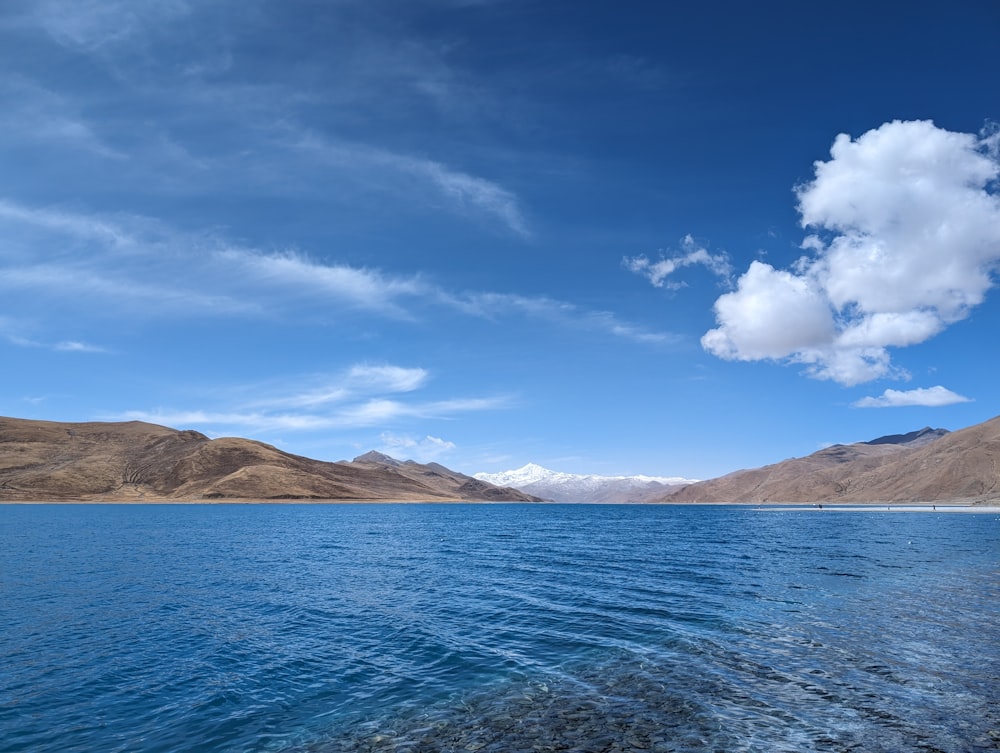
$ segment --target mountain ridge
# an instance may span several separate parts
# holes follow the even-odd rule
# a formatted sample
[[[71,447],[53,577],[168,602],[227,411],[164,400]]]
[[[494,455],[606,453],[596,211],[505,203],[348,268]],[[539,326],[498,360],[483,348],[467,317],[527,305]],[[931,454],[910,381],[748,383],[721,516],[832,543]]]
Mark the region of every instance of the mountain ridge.
[[[258,441],[231,437],[212,439],[196,431],[174,429],[138,421],[111,423],[65,423],[0,417],[0,501],[100,501],[123,502],[235,501],[503,501],[536,502],[541,500],[513,489],[503,489],[436,465],[432,467],[370,453],[355,461],[326,462],[295,455]]]
[[[832,446],[801,458],[794,458],[758,468],[741,470],[668,493],[656,501],[674,503],[924,503],[954,501],[982,504],[1000,501],[1000,416],[953,432],[927,428],[901,435],[890,435],[866,442]]]
[[[67,423],[0,417],[0,502],[45,501],[177,502],[192,501],[518,501],[703,503],[946,502],[992,503],[1000,501],[1000,417],[954,432],[926,427],[917,431],[848,444],[834,445],[808,455],[753,469],[740,470],[718,478],[675,486],[671,482],[691,481],[678,477],[573,475],[552,471],[533,464],[502,474],[465,475],[440,465],[401,461],[373,450],[350,461],[325,462],[294,455],[258,441],[230,437],[211,439],[196,431],[175,429],[136,421]],[[531,483],[499,486],[489,480],[516,481],[518,472]]]
[[[557,502],[601,503],[606,502],[644,502],[661,495],[676,487],[691,483],[695,480],[678,477],[658,477],[641,475],[631,476],[604,476],[593,474],[573,474],[551,470],[533,463],[528,463],[520,468],[496,473],[475,473],[474,477],[494,484],[516,488],[527,493]]]

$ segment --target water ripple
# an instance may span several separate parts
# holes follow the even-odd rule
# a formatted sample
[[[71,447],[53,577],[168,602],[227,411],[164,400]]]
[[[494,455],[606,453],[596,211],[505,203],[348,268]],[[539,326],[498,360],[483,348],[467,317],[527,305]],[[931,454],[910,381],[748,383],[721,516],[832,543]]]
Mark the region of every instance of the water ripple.
[[[263,506],[0,507],[0,751],[281,751],[292,753],[384,751],[762,751],[1000,751],[1000,521],[990,516],[781,514],[734,508],[598,506]]]

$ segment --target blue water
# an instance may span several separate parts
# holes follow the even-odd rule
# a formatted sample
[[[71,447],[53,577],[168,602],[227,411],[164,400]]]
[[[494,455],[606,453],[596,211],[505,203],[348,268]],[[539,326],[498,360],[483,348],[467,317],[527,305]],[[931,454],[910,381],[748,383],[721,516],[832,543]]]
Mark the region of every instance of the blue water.
[[[989,514],[761,511],[749,507],[457,505],[348,505],[64,506],[0,506],[0,751],[275,751],[319,753],[350,751],[802,751],[1000,751],[1000,517]]]

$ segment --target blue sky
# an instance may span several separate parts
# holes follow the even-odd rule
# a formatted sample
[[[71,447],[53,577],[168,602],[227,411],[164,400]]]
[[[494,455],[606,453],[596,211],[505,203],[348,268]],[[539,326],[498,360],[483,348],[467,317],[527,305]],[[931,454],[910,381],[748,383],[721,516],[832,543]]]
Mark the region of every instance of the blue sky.
[[[373,449],[473,473],[518,467],[529,461],[567,472],[707,477],[925,425],[957,429],[1000,415],[997,390],[1000,238],[1000,94],[995,79],[1000,7],[993,0],[898,4],[773,2],[619,3],[510,0],[9,0],[0,8],[0,415],[65,421],[140,419],[219,436],[247,436],[319,459],[339,460]]]

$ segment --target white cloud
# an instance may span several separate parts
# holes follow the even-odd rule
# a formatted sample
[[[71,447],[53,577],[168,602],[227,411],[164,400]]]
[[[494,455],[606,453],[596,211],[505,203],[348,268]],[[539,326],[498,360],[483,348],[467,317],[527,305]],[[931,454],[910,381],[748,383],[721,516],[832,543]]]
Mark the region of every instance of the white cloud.
[[[504,397],[492,397],[488,398],[459,398],[427,402],[405,403],[398,400],[383,398],[376,398],[345,408],[332,417],[332,425],[348,427],[364,427],[387,423],[400,419],[434,419],[439,420],[452,418],[456,414],[500,409],[506,407],[510,401]]]
[[[766,263],[754,261],[739,280],[737,289],[720,297],[714,305],[716,316],[722,326],[705,334],[702,339],[703,348],[720,357],[731,360],[754,360],[783,357],[825,344],[832,338],[835,329],[833,313],[821,290],[811,278],[775,269]]]
[[[803,350],[790,356],[791,362],[806,365],[805,373],[813,378],[832,381],[849,386],[885,377],[896,378],[908,378],[906,371],[893,367],[888,351],[884,348],[840,348],[832,345]]]
[[[990,267],[1000,259],[1000,199],[984,189],[998,174],[1000,165],[987,155],[975,135],[949,132],[934,126],[930,121],[904,122],[894,121],[853,140],[841,133],[831,149],[832,160],[816,164],[816,180],[797,189],[803,226],[833,231],[833,237],[820,244],[820,274],[832,304],[839,309],[854,305],[865,313],[900,312],[932,308],[945,322],[963,318],[969,307],[979,304],[991,284]]]
[[[179,231],[150,218],[133,216],[106,216],[58,209],[30,207],[0,199],[0,232],[4,232],[6,244],[0,248],[0,289],[31,293],[35,303],[47,296],[59,299],[59,311],[75,304],[87,308],[87,316],[114,311],[142,317],[205,314],[263,316],[307,305],[313,317],[321,317],[346,306],[401,320],[415,319],[418,311],[440,305],[486,319],[525,315],[565,327],[601,332],[641,343],[656,344],[677,339],[674,335],[645,329],[610,312],[590,310],[548,297],[486,292],[453,293],[418,275],[392,275],[381,270],[315,260],[295,251],[268,252],[231,245],[212,232],[192,233]]]
[[[945,131],[929,121],[892,121],[853,140],[843,133],[835,140],[829,161],[815,163],[815,180],[796,189],[803,226],[818,230],[804,240],[803,248],[810,252],[786,272],[755,261],[737,283],[737,290],[720,297],[714,307],[719,326],[705,334],[701,342],[708,352],[729,360],[783,359],[807,365],[808,375],[849,385],[904,373],[892,367],[888,348],[920,344],[962,318],[985,298],[1000,260],[1000,199],[992,187],[1000,172],[1000,162],[987,137]]]
[[[587,310],[571,303],[542,296],[525,296],[514,294],[483,292],[455,295],[439,291],[439,300],[443,303],[456,308],[469,315],[482,317],[492,320],[505,316],[524,315],[552,322],[567,327],[601,332],[641,343],[654,344],[676,341],[679,337],[673,334],[648,330],[638,325],[623,321],[612,312]]]
[[[856,407],[873,408],[911,406],[936,407],[971,401],[969,399],[939,385],[929,388],[921,388],[905,391],[886,389],[880,397],[865,397],[852,404]]]
[[[53,348],[58,351],[69,352],[92,353],[106,353],[108,350],[102,347],[78,341],[63,341],[54,345]]]
[[[224,404],[221,408],[135,410],[105,418],[146,421],[181,428],[195,427],[217,436],[237,428],[243,432],[346,430],[381,426],[387,431],[400,422],[419,420],[449,420],[463,414],[504,409],[511,404],[510,398],[502,396],[482,397],[463,397],[433,400],[405,399],[401,397],[425,387],[429,372],[420,368],[408,368],[391,365],[355,364],[318,387],[314,376],[288,379],[284,382],[306,382],[309,388],[282,394],[275,394],[263,399],[239,400],[239,395],[254,394],[271,389],[266,385],[255,384],[251,388],[233,387],[215,396],[214,402]]]
[[[300,431],[323,430],[331,427],[331,423],[326,417],[302,414],[269,414],[254,412],[222,412],[218,411],[157,409],[152,411],[131,410],[123,413],[102,417],[111,420],[138,420],[181,429],[196,427],[208,430],[220,427],[239,427],[257,432],[279,431],[283,430]],[[226,433],[221,431],[210,431],[217,435]]]
[[[359,268],[336,264],[324,264],[312,261],[294,252],[271,254],[230,248],[218,252],[216,256],[234,272],[243,272],[270,286],[292,287],[300,294],[305,291],[313,291],[329,297],[331,301],[398,316],[405,316],[405,309],[400,306],[399,300],[406,297],[427,297],[433,290],[417,278],[390,277],[377,270]]]
[[[257,303],[199,291],[170,286],[142,283],[127,275],[105,271],[92,272],[75,265],[46,264],[23,267],[0,268],[0,289],[23,289],[62,297],[62,303],[93,301],[100,303],[102,312],[124,308],[143,315],[155,313],[188,316],[207,313],[228,314],[238,313],[259,315],[261,310]]]
[[[470,206],[495,216],[504,222],[508,228],[523,236],[529,236],[530,233],[516,197],[513,193],[488,180],[453,170],[437,162],[406,158],[400,162],[401,167],[416,175],[425,175],[449,199],[457,206],[463,209]]]
[[[356,364],[343,372],[332,377],[298,380],[312,383],[316,385],[290,395],[286,394],[253,401],[252,408],[307,408],[316,409],[336,403],[341,403],[367,395],[405,393],[414,391],[424,386],[429,378],[429,372],[421,368],[411,368],[389,365]],[[257,386],[254,391],[260,391],[263,387]]]
[[[71,48],[93,52],[110,45],[118,44],[156,29],[166,22],[189,12],[189,5],[181,0],[33,0],[29,22],[39,25],[59,44]]]
[[[388,365],[380,365],[360,364],[352,367],[348,373],[350,382],[360,388],[375,391],[383,391],[396,393],[403,392],[410,392],[420,388],[425,384],[429,376],[427,370],[420,368],[410,368]]]
[[[702,265],[720,277],[727,278],[733,273],[726,254],[712,254],[697,244],[691,235],[686,235],[681,242],[683,253],[669,258],[663,257],[658,261],[654,262],[644,255],[623,258],[623,265],[630,271],[646,277],[656,287],[666,287],[670,289],[680,289],[686,284],[667,279],[679,269],[693,265]]]
[[[457,448],[453,442],[429,435],[419,438],[407,435],[399,435],[384,431],[380,436],[382,446],[380,451],[385,454],[403,459],[410,459],[423,463],[435,461],[449,454]]]
[[[0,219],[70,236],[78,240],[94,242],[105,248],[113,249],[134,247],[137,242],[136,237],[119,223],[114,223],[100,217],[48,208],[42,209],[30,207],[0,199]]]
[[[312,133],[296,132],[287,145],[306,151],[339,168],[364,172],[381,171],[415,178],[426,186],[430,184],[445,199],[452,210],[465,214],[482,213],[499,220],[510,230],[522,236],[530,236],[530,232],[516,195],[493,181],[460,171],[434,160],[395,152],[363,144],[333,141]]]
[[[101,346],[74,340],[65,340],[53,343],[40,341],[29,337],[26,333],[30,328],[27,324],[8,317],[0,315],[0,338],[18,347],[47,349],[59,352],[90,353],[109,353],[108,349]]]
[[[23,77],[13,75],[0,78],[0,94],[5,100],[5,106],[0,113],[0,125],[5,133],[5,139],[9,142],[16,138],[28,144],[43,144],[46,148],[61,147],[92,153],[106,158],[121,160],[127,158],[124,153],[110,146],[96,133],[92,124],[80,114],[80,107],[72,103],[66,96],[50,91]]]

